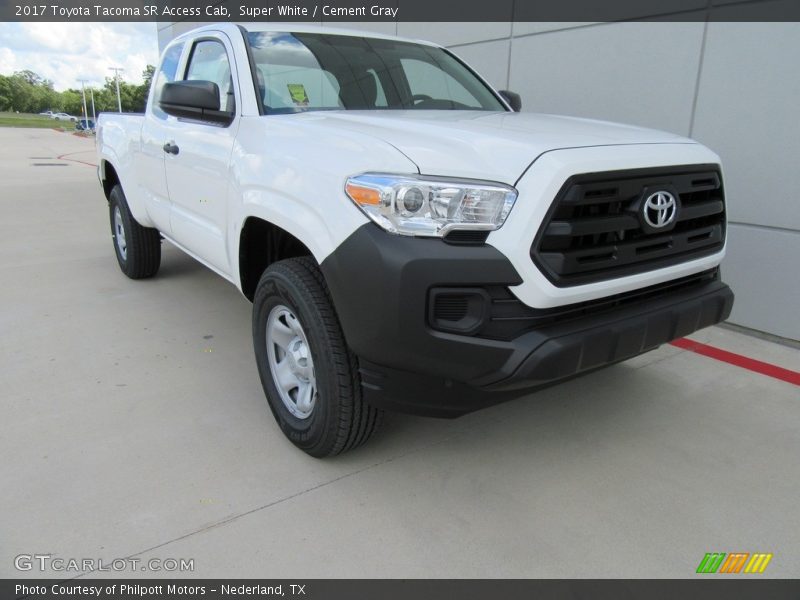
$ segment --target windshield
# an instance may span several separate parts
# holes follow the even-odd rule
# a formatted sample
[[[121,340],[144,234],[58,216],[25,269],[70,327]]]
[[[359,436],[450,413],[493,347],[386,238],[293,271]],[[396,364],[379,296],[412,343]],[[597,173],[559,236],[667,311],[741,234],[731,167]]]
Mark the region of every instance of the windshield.
[[[259,98],[266,114],[286,113],[315,110],[355,110],[420,109],[506,111],[504,107],[491,90],[464,65],[450,54],[440,48],[398,41],[337,35],[275,32],[248,32],[248,38],[252,51]]]

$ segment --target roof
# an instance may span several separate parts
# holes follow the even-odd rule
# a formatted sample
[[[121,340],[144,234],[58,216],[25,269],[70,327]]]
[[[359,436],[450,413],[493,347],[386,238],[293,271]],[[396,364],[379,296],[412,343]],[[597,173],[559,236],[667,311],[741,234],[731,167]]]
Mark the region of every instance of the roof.
[[[195,32],[205,30],[215,30],[228,31],[233,27],[243,26],[248,32],[264,32],[311,33],[380,39],[401,41],[439,47],[439,45],[429,41],[389,35],[370,31],[322,26],[269,22],[251,22],[239,24],[224,23],[202,26],[179,35],[176,39],[193,34]]]

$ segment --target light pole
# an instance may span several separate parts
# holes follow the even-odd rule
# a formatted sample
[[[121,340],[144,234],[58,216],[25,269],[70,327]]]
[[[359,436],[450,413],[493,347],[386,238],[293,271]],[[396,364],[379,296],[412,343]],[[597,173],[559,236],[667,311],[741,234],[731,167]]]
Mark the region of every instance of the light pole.
[[[91,100],[93,115],[93,121],[95,124],[97,120],[96,118],[95,105],[93,93],[93,88],[90,88]]]
[[[85,88],[85,84],[86,80],[80,80],[82,87],[83,110],[83,119],[88,119],[88,114],[86,102]]]
[[[119,73],[125,69],[114,67],[110,67],[109,69],[115,72],[115,76],[116,88],[118,103],[118,110],[121,114],[122,111],[121,106],[121,100],[119,84]]]

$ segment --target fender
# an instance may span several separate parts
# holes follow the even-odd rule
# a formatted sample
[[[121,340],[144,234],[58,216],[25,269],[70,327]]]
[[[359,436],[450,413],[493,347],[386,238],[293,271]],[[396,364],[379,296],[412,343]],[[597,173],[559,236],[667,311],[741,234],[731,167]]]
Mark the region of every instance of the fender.
[[[320,263],[340,245],[348,235],[337,235],[323,215],[287,196],[271,194],[262,189],[252,189],[244,192],[242,199],[242,215],[234,221],[234,235],[230,236],[237,241],[229,256],[238,258],[238,248],[241,232],[248,218],[258,218],[277,226],[291,234],[308,247],[317,262]],[[352,231],[370,220],[354,207],[352,211],[345,207],[350,214],[348,221],[352,220]]]
[[[348,175],[369,170],[377,161],[393,172],[414,173],[418,171],[415,164],[391,145],[359,132],[340,132],[316,127],[318,115],[308,114],[289,120],[278,117],[243,117],[232,155],[228,193],[229,215],[227,229],[229,263],[237,281],[241,278],[238,265],[239,247],[242,228],[249,217],[259,218],[285,230],[304,244],[320,264],[356,230],[370,220],[344,194],[344,183]],[[303,166],[311,164],[316,166],[313,179]]]

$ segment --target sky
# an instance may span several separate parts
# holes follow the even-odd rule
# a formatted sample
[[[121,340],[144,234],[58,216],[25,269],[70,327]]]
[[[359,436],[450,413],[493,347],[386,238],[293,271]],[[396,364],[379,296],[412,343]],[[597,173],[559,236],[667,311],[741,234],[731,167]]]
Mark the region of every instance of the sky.
[[[80,89],[80,79],[87,79],[87,85],[102,86],[106,77],[114,76],[108,67],[121,67],[125,70],[120,74],[123,80],[136,84],[142,81],[141,73],[148,64],[156,65],[158,60],[157,28],[155,23],[18,23],[0,22],[0,74],[10,75],[17,71],[28,69],[53,82],[57,91],[73,88]]]

